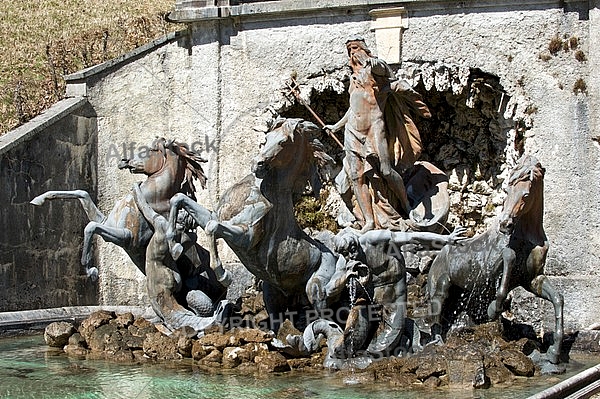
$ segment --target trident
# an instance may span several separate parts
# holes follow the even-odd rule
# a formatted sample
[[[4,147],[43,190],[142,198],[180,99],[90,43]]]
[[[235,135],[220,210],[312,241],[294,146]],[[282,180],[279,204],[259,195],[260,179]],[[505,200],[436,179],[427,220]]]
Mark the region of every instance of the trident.
[[[298,89],[299,85],[293,76],[290,79],[292,83],[286,82],[286,84],[290,91],[298,101],[302,105],[309,111],[321,126],[323,128],[325,128],[325,124],[323,121],[309,105],[301,98],[300,93]],[[343,145],[330,129],[324,129],[328,135],[334,139],[336,143],[340,146],[340,148],[344,149]]]

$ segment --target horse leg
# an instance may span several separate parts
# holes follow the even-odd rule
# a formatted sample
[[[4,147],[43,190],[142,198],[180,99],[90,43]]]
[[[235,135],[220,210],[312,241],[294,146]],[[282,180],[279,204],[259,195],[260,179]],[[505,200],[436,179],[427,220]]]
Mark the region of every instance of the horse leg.
[[[88,192],[81,190],[74,190],[72,191],[48,191],[34,198],[30,203],[37,206],[43,205],[46,200],[65,199],[78,199],[82,205],[85,212],[89,220],[94,222],[101,223],[106,219],[104,215],[93,202]]]
[[[496,320],[499,316],[501,314],[504,302],[508,294],[510,279],[516,257],[515,251],[510,248],[506,248],[502,251],[503,273],[502,271],[501,281],[496,293],[496,298],[488,307],[488,316],[490,320]]]
[[[558,364],[560,361],[560,356],[564,334],[563,317],[563,312],[564,300],[562,294],[556,290],[554,286],[545,275],[539,275],[530,283],[529,291],[538,296],[552,302],[555,314],[555,330],[553,336],[553,345],[548,349],[547,354],[548,359],[551,363]]]
[[[98,271],[96,267],[88,268],[88,266],[92,260],[92,255],[91,251],[92,243],[92,238],[94,234],[98,234],[107,242],[113,243],[123,248],[127,247],[131,244],[132,238],[132,233],[129,229],[111,227],[92,221],[87,224],[84,230],[84,238],[82,255],[81,259],[81,263],[86,269],[86,274],[94,281],[96,281],[98,277]]]
[[[216,237],[217,238],[223,238],[227,243],[231,243],[239,247],[248,247],[252,241],[252,229],[245,226],[236,225],[226,222],[219,222],[216,220],[208,221],[204,229],[207,235]]]
[[[209,252],[210,256],[210,267],[214,272],[218,282],[224,287],[228,287],[231,283],[231,276],[228,271],[224,269],[221,261],[219,256],[216,242],[215,231],[213,228],[213,226],[218,223],[214,221],[210,221],[207,226],[206,230],[205,230],[208,240],[207,248]]]
[[[430,300],[429,307],[429,311],[431,323],[431,331],[432,343],[442,343],[442,332],[441,317],[445,300],[448,298],[451,285],[451,281],[449,275],[446,273],[442,273],[437,279],[434,287],[432,282],[428,283],[430,291],[429,292]]]
[[[265,304],[265,308],[269,316],[270,327],[273,331],[277,332],[285,320],[285,312],[287,308],[287,297],[281,290],[263,280],[263,299]]]

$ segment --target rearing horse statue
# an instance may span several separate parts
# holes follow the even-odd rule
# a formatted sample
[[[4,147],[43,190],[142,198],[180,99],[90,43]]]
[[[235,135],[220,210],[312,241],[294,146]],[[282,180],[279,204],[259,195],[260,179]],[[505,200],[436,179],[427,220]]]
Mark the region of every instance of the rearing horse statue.
[[[502,311],[503,305],[509,292],[519,286],[541,298],[551,301],[554,307],[555,319],[554,343],[547,351],[548,360],[553,363],[558,363],[563,339],[563,297],[544,274],[544,267],[549,246],[543,227],[543,179],[545,171],[534,156],[523,155],[510,176],[503,211],[499,217],[487,231],[470,239],[464,240],[461,246],[445,246],[432,263],[428,276],[428,292],[430,300],[432,320],[432,334],[441,333],[440,321],[444,303],[448,297],[451,286],[457,286],[468,293],[478,301],[482,300],[487,305],[487,317],[492,320],[497,319]]]
[[[169,309],[164,308],[152,294],[157,290],[152,288],[157,284],[155,273],[147,274],[146,266],[148,245],[154,233],[154,228],[140,210],[140,202],[148,207],[146,214],[153,212],[166,218],[169,212],[169,199],[177,193],[193,199],[196,191],[192,180],[197,179],[204,188],[206,178],[200,164],[205,161],[200,156],[175,142],[160,138],[133,159],[124,159],[118,164],[119,169],[127,169],[132,173],[146,174],[147,179],[140,184],[137,195],[130,193],[117,201],[109,215],[105,216],[94,203],[88,193],[82,190],[66,191],[49,191],[36,197],[30,202],[34,205],[42,205],[46,200],[65,199],[79,199],[90,221],[84,230],[84,240],[81,261],[88,276],[95,280],[99,277],[97,268],[90,266],[92,259],[92,238],[96,233],[105,240],[123,248],[138,268],[146,275],[151,303],[156,313],[161,316],[165,314],[174,315],[168,320],[162,319],[174,329],[186,324],[195,327],[204,326],[192,312],[181,307],[174,313],[171,305]],[[179,289],[184,286],[191,291],[199,288],[181,282],[198,281],[203,270],[208,271],[208,278],[198,283],[215,301],[225,292],[225,288],[218,283],[208,265],[208,256],[205,250],[196,244],[194,234],[189,234],[179,229],[180,240],[184,244],[185,256],[178,262],[172,282],[159,294],[173,296],[171,303],[175,302],[174,295],[185,298],[187,291]]]
[[[181,251],[179,245],[172,240],[176,217],[180,208],[185,209],[208,234],[215,238],[223,238],[250,272],[262,280],[265,304],[272,321],[283,319],[280,315],[293,309],[300,309],[309,305],[318,310],[328,306],[324,288],[335,269],[336,257],[326,246],[310,237],[300,228],[295,219],[293,203],[294,196],[304,191],[309,181],[315,193],[319,192],[318,162],[330,160],[316,141],[312,141],[311,135],[320,130],[315,124],[297,119],[279,119],[268,134],[258,156],[253,160],[252,173],[226,191],[221,198],[215,212],[211,212],[186,195],[178,194],[171,199],[170,230],[172,253],[175,259]],[[215,244],[209,245],[212,253],[212,259],[218,264]],[[272,327],[277,330],[279,323],[273,322]]]

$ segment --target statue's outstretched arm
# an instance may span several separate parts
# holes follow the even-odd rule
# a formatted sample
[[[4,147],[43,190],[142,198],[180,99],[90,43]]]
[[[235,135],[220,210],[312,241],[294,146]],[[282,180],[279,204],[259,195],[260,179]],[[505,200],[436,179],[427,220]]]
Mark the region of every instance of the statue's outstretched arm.
[[[338,122],[333,125],[325,125],[323,128],[330,131],[334,133],[338,131],[344,127],[348,121],[351,110],[350,107],[347,112],[344,115]]]
[[[467,230],[463,227],[459,226],[449,235],[441,235],[436,233],[424,232],[391,232],[391,243],[398,245],[402,245],[410,243],[415,243],[420,245],[429,249],[440,249],[446,244],[455,245],[468,237],[462,237]]]
[[[391,245],[401,246],[407,244],[418,244],[424,247],[432,249],[440,249],[447,244],[456,244],[465,239],[463,236],[466,231],[464,227],[458,227],[449,235],[441,235],[436,233],[424,232],[399,232],[387,230],[372,230],[364,233],[360,238],[361,243],[366,243],[372,245],[377,245],[386,242]]]

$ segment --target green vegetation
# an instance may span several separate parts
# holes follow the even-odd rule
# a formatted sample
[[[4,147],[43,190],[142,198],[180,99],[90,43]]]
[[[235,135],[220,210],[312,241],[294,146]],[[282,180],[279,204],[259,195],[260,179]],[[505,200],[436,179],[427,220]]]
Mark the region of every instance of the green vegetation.
[[[334,218],[322,211],[323,207],[327,201],[328,193],[327,191],[322,191],[319,199],[308,195],[301,197],[294,207],[296,219],[301,228],[309,228],[321,231],[322,230],[329,230],[335,233],[338,233],[339,228]]]
[[[164,16],[175,6],[175,0],[16,0],[0,0],[0,81],[0,134],[10,130],[39,114],[64,96],[64,83],[62,76],[116,57],[167,33],[182,28],[165,21]]]
[[[573,88],[573,93],[576,94],[581,94],[579,93],[587,94],[587,85],[583,79],[580,78],[575,81]]]

